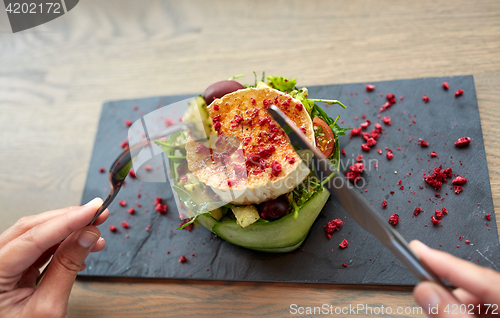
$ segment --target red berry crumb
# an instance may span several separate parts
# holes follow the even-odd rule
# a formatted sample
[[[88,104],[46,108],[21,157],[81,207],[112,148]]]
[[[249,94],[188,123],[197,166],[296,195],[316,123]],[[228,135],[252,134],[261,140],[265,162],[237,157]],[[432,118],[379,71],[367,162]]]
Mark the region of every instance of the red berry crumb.
[[[390,160],[392,159],[394,155],[393,154],[392,152],[388,152],[386,155],[387,159]]]
[[[399,215],[397,214],[393,214],[389,217],[388,222],[394,226],[399,222]]]
[[[426,182],[436,190],[440,190],[443,183],[447,182],[447,177],[451,177],[452,170],[453,169],[449,168],[442,170],[442,166],[433,169],[433,173],[430,175],[426,176],[425,172],[424,174],[424,178],[425,182]]]
[[[414,215],[417,216],[418,216],[419,213],[423,212],[422,208],[420,207],[416,207],[414,211]]]
[[[129,176],[132,178],[136,178],[136,174],[134,170],[132,168],[129,172]]]
[[[374,90],[375,89],[375,85],[373,85],[367,84],[366,87],[366,91],[370,92]]]
[[[485,215],[485,219],[489,221],[491,221],[491,213],[489,213]]]
[[[121,223],[122,227],[128,229],[129,228],[129,224],[125,221],[124,221]]]
[[[152,167],[149,165],[147,165],[144,167],[145,171],[149,171],[147,172],[152,171]]]
[[[117,230],[116,226],[112,225],[110,225],[109,230],[112,232],[118,231]]]
[[[345,239],[339,244],[340,248],[344,248],[343,249],[347,247],[348,245],[348,241]]]
[[[418,140],[418,144],[420,144],[422,148],[423,147],[428,147],[429,143],[421,139]]]
[[[438,220],[439,218],[439,220],[443,218],[443,212],[440,210],[435,210],[435,215]]]
[[[361,145],[361,149],[364,151],[368,152],[370,150],[370,146],[369,148],[368,144],[365,143]]]
[[[463,95],[463,93],[464,93],[462,89],[458,89],[455,93],[455,97],[457,97]]]
[[[125,124],[128,128],[129,127],[132,125],[132,121],[130,120],[125,120]]]
[[[388,201],[384,200],[383,201],[381,204],[381,206],[385,208],[386,206],[387,208],[387,202]]]
[[[458,139],[454,144],[458,147],[463,147],[469,145],[471,140],[469,137],[462,137]]]
[[[120,206],[125,207],[127,204],[125,200],[120,200],[119,203]]]
[[[382,121],[387,125],[392,125],[390,117],[385,117],[381,118]]]
[[[340,218],[338,219],[334,219],[330,222],[329,222],[324,226],[327,238],[330,240],[334,231],[339,230],[339,228],[343,223],[341,219]]]
[[[161,204],[157,204],[155,208],[156,211],[161,214],[166,214],[167,210],[167,204],[163,204],[159,203]]]
[[[449,86],[448,82],[443,82],[442,85],[443,89],[448,90]]]
[[[455,185],[454,188],[454,192],[457,194],[461,193],[463,190],[462,186]]]
[[[348,265],[345,263],[343,263],[342,266],[346,268]]]
[[[104,173],[106,171],[104,167],[102,167],[99,169],[100,173]]]
[[[433,225],[436,225],[440,223],[441,221],[436,219],[434,215],[431,215],[431,223],[432,221]]]
[[[343,147],[341,150],[342,155],[345,156],[346,156],[346,153]]]
[[[466,240],[466,242],[465,240],[466,244],[470,244],[470,240]]]
[[[430,156],[433,157],[438,157],[436,151],[435,153],[434,151],[430,153]]]
[[[429,97],[425,95],[422,97],[422,100],[425,102],[423,103],[428,103],[429,99]]]
[[[467,181],[467,179],[461,176],[458,176],[454,179],[453,179],[452,183],[455,185],[462,185],[466,183]]]
[[[365,168],[363,163],[359,162],[357,163],[356,163],[350,166],[349,169],[354,172],[362,173],[363,172]]]
[[[187,258],[185,256],[181,256],[179,260],[180,263],[186,263],[187,262]]]
[[[128,208],[128,213],[130,214],[134,214],[135,213],[135,209],[134,208],[130,208],[129,210]]]

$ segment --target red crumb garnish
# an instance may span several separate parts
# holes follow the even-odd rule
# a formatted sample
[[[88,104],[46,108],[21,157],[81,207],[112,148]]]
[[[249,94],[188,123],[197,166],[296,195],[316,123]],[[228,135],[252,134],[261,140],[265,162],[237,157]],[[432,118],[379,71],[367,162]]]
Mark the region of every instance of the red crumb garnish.
[[[421,146],[424,147],[428,147],[429,143],[421,139],[419,139],[417,143]]]
[[[194,226],[192,222],[191,224],[188,225],[183,228],[183,230],[191,231],[192,230]],[[185,219],[179,224],[179,228],[180,227],[189,222],[191,221],[189,219]]]
[[[250,98],[252,104],[255,104],[256,102],[257,101],[253,98]]]
[[[448,168],[444,170],[442,170],[442,166],[433,169],[433,173],[430,175],[426,176],[425,172],[424,174],[424,178],[425,182],[426,182],[436,190],[440,190],[442,185],[442,184],[447,182],[447,177],[450,177],[452,172],[451,168]]]
[[[360,173],[351,171],[349,171],[345,173],[345,178],[349,180],[351,183],[355,183],[359,181],[361,178],[361,177]]]
[[[435,215],[438,220],[439,218],[439,220],[443,218],[443,212],[440,210],[435,210]]]
[[[377,144],[377,141],[373,138],[369,137],[371,138],[368,138],[367,142],[367,146],[371,147]]]
[[[455,97],[457,97],[463,95],[463,93],[464,93],[462,89],[458,89],[455,93]]]
[[[364,151],[368,152],[370,150],[370,146],[369,148],[368,144],[365,143],[361,145],[361,149]]]
[[[363,155],[359,155],[356,157],[356,161],[358,162],[362,161],[363,157]]]
[[[342,155],[346,156],[346,153],[343,147],[341,150]]]
[[[145,171],[149,171],[147,172],[152,171],[152,167],[149,165],[147,165],[144,167]]]
[[[440,223],[441,221],[436,219],[434,215],[431,215],[431,223],[432,221],[433,225],[436,225]]]
[[[378,131],[382,131],[382,126],[378,123],[373,124],[375,125],[375,127]]]
[[[491,213],[489,213],[485,215],[485,219],[488,219],[486,220],[491,221]]]
[[[130,208],[129,210],[128,208],[128,213],[130,214],[134,214],[135,213],[135,209],[134,208]]]
[[[390,117],[384,117],[380,119],[384,122],[384,123],[388,125],[392,125]]]
[[[155,205],[162,203],[163,199],[160,197],[156,197],[154,204]]]
[[[342,266],[346,268],[348,265],[345,263],[343,263]]]
[[[384,200],[383,201],[381,204],[381,206],[385,208],[386,206],[387,208],[387,202],[388,201]]]
[[[180,263],[186,263],[187,262],[187,258],[185,256],[181,256],[179,260]]]
[[[348,245],[348,241],[345,239],[339,244],[340,248],[346,248]]]
[[[273,161],[271,165],[272,170],[272,174],[275,176],[277,176],[281,173],[282,169],[282,165],[278,162],[277,161]]]
[[[124,221],[121,223],[122,227],[128,229],[129,228],[129,224],[125,221]]]
[[[112,233],[113,232],[117,231],[117,227],[113,225],[110,225],[109,229]]]
[[[449,86],[448,82],[443,82],[442,85],[443,89],[448,90]]]
[[[444,207],[441,209],[441,213],[442,211],[444,215],[445,213],[445,215],[448,214],[448,210]]]
[[[106,171],[104,167],[102,167],[99,169],[100,173],[104,173]]]
[[[388,160],[391,160],[393,157],[394,156],[392,152],[387,152],[386,156]]]
[[[418,216],[419,213],[423,212],[422,208],[420,207],[416,207],[414,211],[414,215],[417,216]]]
[[[360,135],[361,135],[362,131],[361,127],[357,128],[353,128],[351,131],[350,136],[351,139],[353,136]]]
[[[433,152],[430,153],[430,156],[433,157],[437,157],[437,153],[433,151]]]
[[[127,204],[125,200],[120,200],[119,203],[120,206],[125,207]]]
[[[132,168],[129,172],[130,177],[132,178],[136,178],[136,174],[134,170]]]
[[[213,107],[213,108],[215,111],[219,111],[220,108],[219,105],[215,104]]]
[[[377,152],[381,155],[382,154],[382,150],[379,148],[378,147]]]
[[[161,214],[166,214],[167,210],[167,204],[163,204],[159,203],[161,204],[157,204],[155,208],[156,211]]]
[[[466,183],[467,181],[467,179],[461,176],[458,176],[454,179],[453,179],[452,183],[455,185],[462,185]]]
[[[425,95],[422,97],[422,100],[425,102],[423,103],[428,103],[429,99],[429,97]]]
[[[296,104],[295,106],[298,111],[302,111],[303,107],[303,105],[299,103],[300,104]]]
[[[367,122],[360,124],[361,128],[366,129],[369,125],[369,123]]]
[[[365,168],[363,163],[359,162],[357,163],[356,163],[350,166],[349,169],[354,172],[361,173],[363,172]]]
[[[463,147],[469,145],[471,140],[469,137],[462,137],[458,139],[454,144],[458,147]]]
[[[129,147],[128,141],[126,140],[125,140],[121,142],[120,147],[124,149],[128,149]]]
[[[463,190],[462,186],[456,185],[454,187],[454,192],[457,194],[461,193]]]
[[[132,121],[130,120],[125,120],[125,124],[128,128],[129,127],[132,125]]]
[[[332,235],[334,232],[334,231],[339,230],[339,228],[343,223],[341,219],[340,218],[338,219],[334,219],[330,222],[329,222],[324,226],[327,238],[330,239],[331,239]]]
[[[470,240],[466,240],[465,242],[466,244],[470,244]]]
[[[370,92],[374,90],[375,89],[375,85],[367,84],[366,87],[366,91]]]
[[[388,94],[386,94],[386,98],[388,102],[392,104],[396,103],[396,99],[394,94],[390,93]]]
[[[389,217],[388,222],[394,226],[399,222],[399,215],[397,214],[393,214]]]
[[[271,100],[269,99],[264,99],[263,102],[264,107],[266,107],[266,110],[271,104]]]

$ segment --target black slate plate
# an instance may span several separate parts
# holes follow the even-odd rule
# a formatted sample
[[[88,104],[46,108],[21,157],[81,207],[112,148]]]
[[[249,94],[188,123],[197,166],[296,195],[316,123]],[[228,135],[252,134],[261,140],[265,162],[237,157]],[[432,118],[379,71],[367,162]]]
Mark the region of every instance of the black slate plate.
[[[344,126],[357,127],[363,122],[362,113],[371,120],[370,131],[376,122],[382,123],[378,116],[391,116],[392,126],[382,125],[385,129],[376,146],[368,153],[361,151],[362,137],[342,137],[340,141],[347,155],[342,157],[344,167],[348,167],[358,154],[363,154],[369,168],[364,174],[366,185],[360,190],[386,220],[393,213],[399,214],[401,219],[396,228],[407,240],[418,239],[433,247],[490,268],[498,269],[500,265],[499,244],[473,76],[452,77],[402,80],[373,83],[377,88],[372,92],[366,92],[365,83],[309,87],[309,96],[316,98],[339,99],[349,107],[345,110],[337,106],[324,107],[325,111],[332,117],[340,114]],[[103,252],[89,255],[86,269],[80,276],[191,278],[195,279],[352,284],[411,285],[417,282],[398,260],[373,237],[348,218],[335,199],[331,198],[313,226],[310,234],[301,248],[288,254],[269,254],[251,251],[231,245],[200,227],[190,231],[176,231],[179,221],[170,186],[165,183],[146,183],[128,178],[127,183],[111,206],[109,220],[100,228],[108,246]],[[100,167],[108,168],[121,151],[120,144],[127,136],[126,119],[134,120],[160,107],[194,95],[179,95],[108,102],[103,105],[101,117],[82,202],[84,203],[97,196],[106,197],[109,191],[107,175],[99,172]],[[442,198],[436,198],[434,189],[426,186],[422,175],[440,164],[469,179],[462,194],[456,195],[451,188],[451,181],[438,192]],[[344,225],[328,241],[322,227],[334,218],[342,218]],[[166,198],[170,210],[166,216],[156,213],[152,205],[156,197]],[[442,226],[433,226],[430,219],[434,210],[446,207],[450,213],[442,219]],[[395,93],[398,102],[388,110],[379,114],[380,106],[385,103],[385,93]],[[453,146],[458,137],[468,136],[474,139],[466,149]],[[394,151],[394,159],[388,161],[385,156],[387,146]],[[420,205],[425,212],[412,218],[414,208]],[[349,242],[348,248],[341,250],[338,245],[345,237]],[[416,143],[420,137],[429,143],[429,147],[423,148]],[[107,230],[110,223],[120,228],[116,234]],[[463,96],[455,98],[454,93],[458,88],[464,91]],[[129,203],[126,208],[119,206],[118,201],[123,199]],[[130,225],[128,231],[119,225],[126,220]],[[134,206],[136,215],[128,215],[127,209]],[[449,91],[442,88],[443,80],[450,84]],[[389,204],[384,210],[380,204],[385,198]],[[178,263],[181,256],[187,256],[187,263]],[[421,100],[424,94],[431,99],[427,104]],[[431,151],[437,152],[438,158],[429,157]],[[374,166],[370,159],[378,161],[378,171]],[[177,120],[180,114],[171,113],[171,117]],[[491,222],[484,218],[485,214],[491,214]],[[383,155],[377,154],[377,148],[383,149]],[[405,189],[400,191],[399,179]],[[138,209],[135,202],[143,205]]]

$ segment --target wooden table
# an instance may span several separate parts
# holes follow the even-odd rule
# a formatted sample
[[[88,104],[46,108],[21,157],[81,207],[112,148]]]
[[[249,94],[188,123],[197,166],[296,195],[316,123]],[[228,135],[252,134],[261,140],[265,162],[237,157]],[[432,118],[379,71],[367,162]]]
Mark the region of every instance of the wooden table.
[[[253,71],[299,78],[299,85],[314,85],[453,75],[474,74],[496,212],[500,203],[500,151],[497,137],[500,133],[500,3],[496,1],[375,1],[246,1],[111,1],[85,0],[63,17],[33,29],[12,35],[4,11],[0,16],[0,232],[9,227],[20,217],[59,207],[79,204],[86,176],[101,106],[105,100],[185,93],[202,92],[208,84],[243,72],[248,82],[253,81]],[[364,304],[375,306],[416,306],[409,288],[364,287],[291,284],[207,282],[197,281],[123,279],[95,280],[81,279],[76,282],[70,301],[69,312],[72,317],[157,317],[193,315],[224,316],[289,316],[291,303],[306,306]]]

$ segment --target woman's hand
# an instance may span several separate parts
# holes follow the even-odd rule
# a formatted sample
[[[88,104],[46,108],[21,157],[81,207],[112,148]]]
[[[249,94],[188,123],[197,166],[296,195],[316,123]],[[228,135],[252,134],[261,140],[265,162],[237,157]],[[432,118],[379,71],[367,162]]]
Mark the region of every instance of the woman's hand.
[[[458,288],[453,291],[454,298],[451,293],[435,283],[427,282],[422,282],[417,285],[414,290],[414,296],[416,300],[423,309],[424,313],[431,317],[451,317],[455,318],[468,317],[500,317],[500,273],[495,271],[455,257],[447,253],[432,249],[418,241],[411,241],[410,246],[413,250],[421,259],[436,275],[445,279]],[[429,306],[434,307],[438,306],[438,310],[437,314],[429,314]],[[450,310],[445,313],[445,309]]]
[[[101,199],[97,198],[80,207],[70,207],[20,219],[16,224],[0,235],[0,317],[66,317],[69,297],[74,281],[79,271],[85,268],[84,260],[90,252],[98,252],[104,248],[105,242],[100,236],[100,231],[94,226],[87,226],[102,203]],[[36,288],[36,281],[40,274],[40,268],[53,256],[52,260],[41,283]],[[107,209],[96,221],[95,225],[103,223],[110,213]]]

